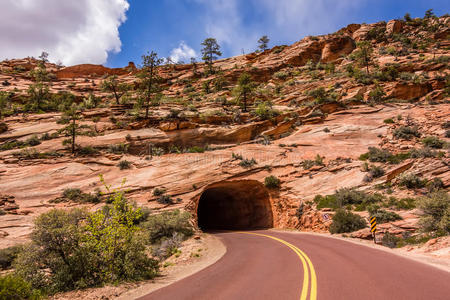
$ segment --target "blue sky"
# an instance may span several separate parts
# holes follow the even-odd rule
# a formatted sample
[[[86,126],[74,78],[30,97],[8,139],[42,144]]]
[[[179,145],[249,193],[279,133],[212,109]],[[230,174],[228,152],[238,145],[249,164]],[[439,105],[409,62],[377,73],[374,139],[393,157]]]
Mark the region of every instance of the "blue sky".
[[[208,36],[217,37],[222,47],[223,57],[227,57],[240,54],[243,50],[248,53],[255,49],[257,39],[266,33],[271,40],[270,45],[289,44],[299,40],[305,36],[331,33],[351,23],[369,23],[403,17],[407,11],[414,17],[422,17],[426,9],[433,8],[437,15],[449,14],[450,1],[441,0],[279,0],[129,0],[130,7],[126,13],[127,20],[118,28],[122,45],[120,53],[109,53],[106,65],[112,67],[125,66],[130,60],[139,64],[141,55],[147,51],[153,50],[163,57],[167,57],[184,41],[184,50],[192,48],[200,58],[201,41]],[[188,54],[182,60],[189,61]]]

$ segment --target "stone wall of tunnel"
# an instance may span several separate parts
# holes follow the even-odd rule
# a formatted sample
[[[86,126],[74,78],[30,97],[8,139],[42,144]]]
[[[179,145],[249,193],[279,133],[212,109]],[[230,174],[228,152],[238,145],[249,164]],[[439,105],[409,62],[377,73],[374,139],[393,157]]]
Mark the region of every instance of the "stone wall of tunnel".
[[[255,180],[239,180],[235,181],[224,181],[208,185],[199,196],[197,201],[196,212],[197,220],[199,228],[203,230],[212,230],[216,229],[229,230],[237,230],[267,228],[273,227],[273,215],[270,194],[263,184]]]

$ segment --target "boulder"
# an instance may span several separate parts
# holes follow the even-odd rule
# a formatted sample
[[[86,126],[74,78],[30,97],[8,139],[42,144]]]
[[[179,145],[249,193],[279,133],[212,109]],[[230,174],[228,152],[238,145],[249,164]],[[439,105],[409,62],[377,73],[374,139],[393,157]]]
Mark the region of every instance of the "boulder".
[[[326,63],[337,60],[343,56],[348,54],[352,52],[356,47],[355,41],[351,37],[347,36],[341,36],[328,40],[327,41],[322,50],[321,61]]]
[[[392,20],[388,22],[386,26],[386,32],[388,35],[392,35],[392,34],[401,32],[402,29],[404,25],[404,22],[400,20]]]

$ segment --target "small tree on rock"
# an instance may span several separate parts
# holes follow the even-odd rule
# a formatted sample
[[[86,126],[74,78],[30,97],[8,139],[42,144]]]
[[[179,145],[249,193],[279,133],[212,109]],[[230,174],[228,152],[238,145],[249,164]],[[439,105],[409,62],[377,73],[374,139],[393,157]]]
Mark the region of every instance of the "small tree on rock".
[[[242,99],[243,105],[243,111],[246,112],[247,110],[247,105],[248,99],[249,101],[252,96],[253,92],[255,88],[255,84],[252,82],[251,77],[248,73],[244,72],[240,76],[238,80],[238,84],[235,90],[238,100]]]
[[[366,41],[362,41],[357,43],[358,50],[355,52],[355,56],[357,60],[360,65],[366,67],[367,74],[369,74],[369,66],[372,62],[372,58],[373,48],[370,42]]]
[[[70,138],[63,141],[63,145],[70,145],[71,154],[75,154],[76,150],[76,137],[79,135],[86,135],[86,129],[90,129],[90,127],[86,125],[80,125],[77,121],[81,119],[81,112],[83,108],[82,106],[75,103],[73,103],[68,110],[65,111],[63,115],[63,122],[67,124],[64,128],[60,129],[59,132],[64,134]]]
[[[139,74],[140,82],[139,86],[141,94],[146,106],[145,118],[148,120],[150,103],[155,94],[161,91],[160,85],[161,77],[157,73],[157,67],[163,63],[163,59],[159,58],[156,52],[152,51],[151,53],[142,56],[142,69]]]
[[[212,64],[213,60],[216,60],[220,55],[221,57],[222,53],[220,50],[220,47],[215,38],[206,38],[201,45],[203,46],[202,51],[201,49],[202,54],[202,58],[208,66],[209,68],[209,72],[213,74],[213,69]]]
[[[125,83],[121,83],[116,79],[118,79],[117,75],[112,75],[107,78],[103,81],[101,86],[103,91],[107,92],[111,92],[114,98],[115,98],[116,104],[120,104],[120,100],[122,96],[123,96],[127,93],[129,86]]]
[[[258,46],[259,50],[264,51],[268,48],[268,44],[270,40],[267,36],[268,35],[265,35],[261,37],[258,41]]]
[[[34,79],[35,83],[30,85],[28,89],[28,94],[30,98],[32,105],[31,110],[41,110],[43,101],[49,96],[49,86],[47,83],[49,80],[49,74],[47,70],[45,65],[48,61],[48,53],[44,52],[39,56],[40,59],[36,68],[29,73]]]

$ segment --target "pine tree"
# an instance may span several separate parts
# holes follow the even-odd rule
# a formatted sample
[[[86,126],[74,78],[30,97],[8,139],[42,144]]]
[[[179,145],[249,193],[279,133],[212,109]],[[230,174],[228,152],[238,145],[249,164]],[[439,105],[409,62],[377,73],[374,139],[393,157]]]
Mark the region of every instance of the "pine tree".
[[[72,103],[72,104],[64,113],[62,117],[62,121],[68,125],[59,130],[59,133],[63,133],[70,138],[63,141],[63,145],[70,145],[71,154],[75,154],[76,150],[76,137],[79,135],[86,135],[87,133],[86,129],[92,129],[86,125],[81,125],[77,123],[81,118],[81,113],[83,109],[83,105],[77,105],[76,103]]]
[[[102,82],[101,86],[103,91],[107,92],[111,92],[114,98],[115,98],[116,104],[120,104],[120,100],[122,96],[124,96],[127,92],[129,88],[129,86],[125,83],[120,83],[117,79],[117,75],[112,75],[107,78]]]
[[[247,103],[250,99],[252,96],[253,91],[256,85],[252,82],[251,77],[248,73],[244,72],[240,76],[238,80],[238,84],[236,88],[235,87],[235,92],[238,99],[238,100],[242,99],[243,105],[243,111],[246,112],[247,110]]]
[[[259,43],[258,47],[261,51],[265,51],[268,47],[268,44],[270,40],[267,36],[268,35],[266,35],[262,36],[258,41],[258,45]]]
[[[367,41],[362,41],[364,42],[358,42],[356,47],[360,48],[355,52],[355,56],[357,60],[361,65],[366,67],[367,73],[368,75],[369,73],[369,65],[370,65],[372,61],[372,57],[373,49],[371,43]]]
[[[49,96],[49,85],[46,83],[49,81],[49,77],[48,72],[45,65],[48,61],[48,53],[42,52],[39,57],[40,59],[36,68],[30,72],[31,75],[34,79],[35,83],[30,85],[28,89],[28,94],[30,98],[32,105],[31,109],[37,111],[41,110],[43,101]]]
[[[163,59],[159,58],[156,52],[152,51],[151,53],[142,56],[142,68],[139,74],[140,82],[140,90],[142,99],[146,105],[146,109],[145,118],[148,120],[150,103],[155,93],[158,93],[161,89],[160,85],[161,79],[157,73],[157,67],[163,63]]]
[[[212,64],[213,60],[217,59],[218,57],[222,55],[221,50],[220,52],[220,47],[217,42],[215,38],[206,38],[201,45],[205,46],[201,50],[203,56],[202,58],[208,66],[210,71],[208,72],[213,73],[213,69]]]

